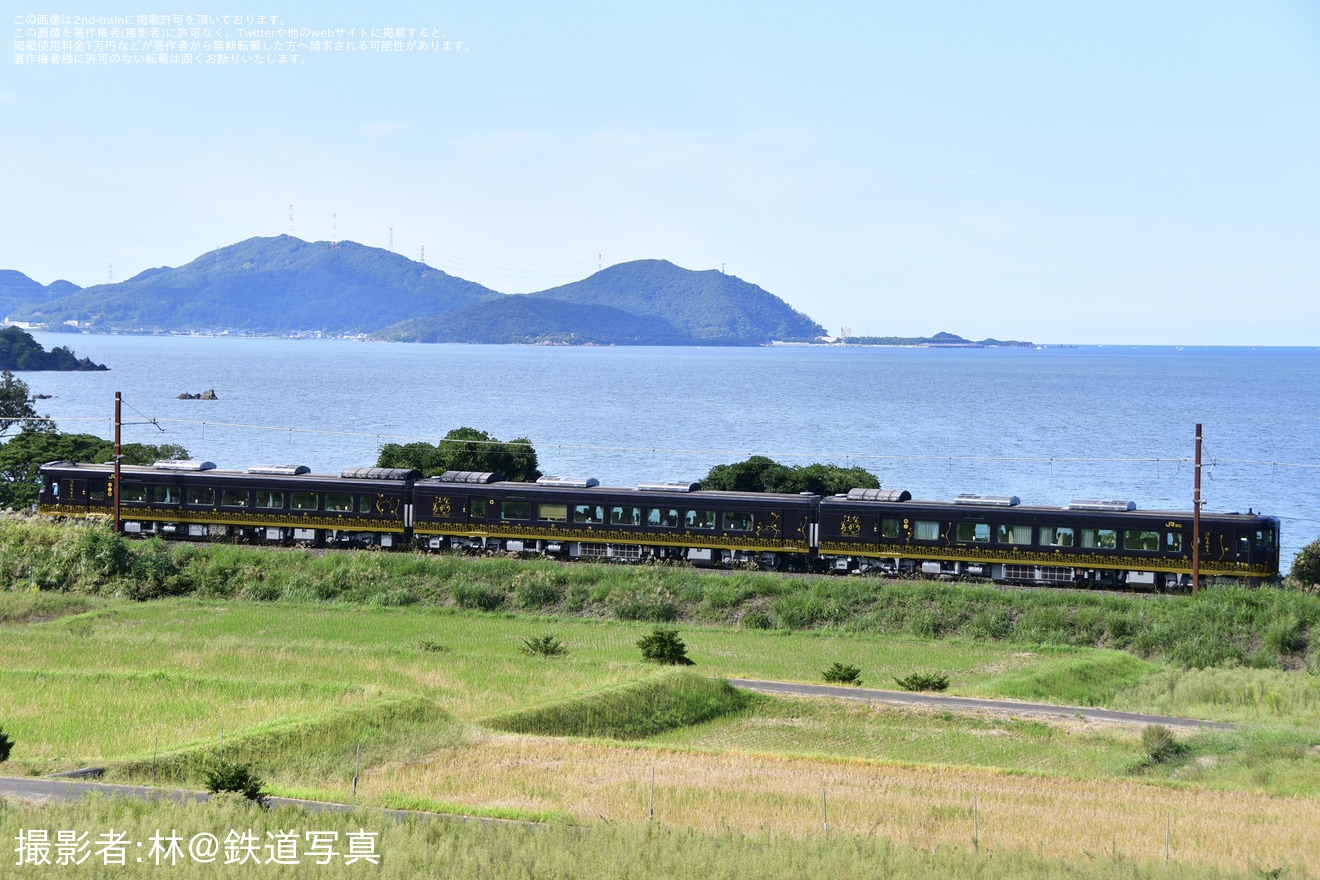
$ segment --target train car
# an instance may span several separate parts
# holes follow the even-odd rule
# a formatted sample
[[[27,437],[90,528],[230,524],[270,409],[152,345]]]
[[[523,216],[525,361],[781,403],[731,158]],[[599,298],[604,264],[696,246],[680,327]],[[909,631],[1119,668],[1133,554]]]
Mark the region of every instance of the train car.
[[[312,475],[305,466],[257,465],[242,471],[217,469],[213,463],[200,461],[162,461],[151,467],[121,466],[120,513],[124,533],[197,540],[232,539],[264,542],[393,547],[405,543],[410,527],[410,489],[419,472],[399,469],[365,468],[346,470],[339,477]],[[113,515],[114,475],[113,464],[83,464],[61,461],[42,465],[39,512],[53,516],[109,518]]]
[[[1191,512],[1139,511],[1132,502],[1074,501],[1064,507],[1022,505],[1016,496],[961,495],[952,502],[913,501],[909,494],[855,489],[846,495],[821,499],[819,507],[819,559],[832,570],[980,577],[1014,583],[1178,589],[1191,587],[1193,520]],[[1202,513],[1200,570],[1203,577],[1222,576],[1258,581],[1276,577],[1279,565],[1279,519],[1251,513]]]
[[[534,483],[506,482],[494,473],[450,472],[414,483],[414,534],[429,549],[493,550],[544,554],[572,558],[631,561],[678,560],[702,566],[754,565],[770,570],[805,561],[812,549],[816,496],[698,491],[699,484],[682,482],[644,483],[635,488],[601,487],[596,479],[544,477]]]

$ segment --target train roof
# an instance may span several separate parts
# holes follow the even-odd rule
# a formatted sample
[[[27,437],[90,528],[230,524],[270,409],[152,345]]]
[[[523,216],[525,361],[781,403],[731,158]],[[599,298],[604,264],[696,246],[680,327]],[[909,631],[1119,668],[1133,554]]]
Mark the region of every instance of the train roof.
[[[1073,500],[1066,505],[1022,504],[1016,496],[975,496],[963,495],[951,500],[930,500],[907,498],[892,500],[885,499],[875,500],[857,498],[851,493],[828,496],[822,499],[823,504],[851,503],[861,501],[882,510],[887,509],[910,511],[915,508],[936,510],[953,514],[973,512],[988,513],[1023,512],[1037,514],[1057,514],[1063,512],[1091,514],[1101,513],[1135,518],[1156,517],[1192,517],[1192,510],[1142,509],[1130,501]],[[1277,519],[1258,512],[1220,511],[1203,510],[1201,515],[1219,518],[1238,517],[1245,521],[1254,521],[1260,519]]]

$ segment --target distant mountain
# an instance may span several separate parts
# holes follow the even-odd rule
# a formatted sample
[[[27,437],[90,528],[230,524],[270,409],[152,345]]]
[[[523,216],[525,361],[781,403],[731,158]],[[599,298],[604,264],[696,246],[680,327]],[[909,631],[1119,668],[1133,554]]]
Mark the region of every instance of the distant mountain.
[[[17,327],[10,326],[0,330],[0,369],[14,371],[104,371],[109,368],[104,365],[96,364],[86,357],[79,359],[66,346],[58,346],[48,352],[29,334]]]
[[[0,269],[0,318],[6,317],[17,310],[31,307],[58,297],[77,292],[80,288],[68,281],[60,280],[44,286],[19,271]]]
[[[584,305],[525,295],[508,295],[441,315],[405,321],[377,333],[374,337],[385,340],[434,343],[449,342],[493,344],[539,344],[691,345],[695,341],[661,318],[636,315],[606,306]]]
[[[593,306],[607,306],[637,315],[653,316],[664,320],[699,343],[726,345],[757,345],[777,341],[812,340],[826,334],[824,329],[777,297],[758,286],[715,270],[699,271],[685,270],[665,260],[645,260],[625,263],[606,268],[581,281],[535,293],[529,296]]]
[[[717,271],[690,271],[659,259],[614,265],[578,282],[527,295],[503,295],[388,251],[343,241],[337,247],[281,236],[251,239],[209,253],[183,266],[150,268],[123,282],[80,289],[63,281],[44,288],[17,272],[6,273],[15,301],[10,318],[49,329],[131,332],[226,331],[265,335],[318,332],[330,335],[367,334],[398,341],[508,343],[761,345],[774,341],[810,341],[824,334],[822,327],[758,286]]]
[[[387,251],[344,241],[335,249],[327,242],[312,243],[286,236],[255,238],[211,252],[182,267],[149,269],[121,283],[100,285],[14,310],[14,320],[55,325],[76,320],[83,329],[132,331],[231,330],[262,334],[320,331],[332,334],[369,333],[410,318],[447,312],[499,295],[489,289]]]
[[[852,336],[839,340],[845,344],[858,345],[939,347],[962,348],[1005,347],[1034,347],[1034,343],[1026,341],[987,339],[976,341],[968,340],[960,336],[946,332],[940,332],[930,337],[880,337],[868,336],[862,337]]]

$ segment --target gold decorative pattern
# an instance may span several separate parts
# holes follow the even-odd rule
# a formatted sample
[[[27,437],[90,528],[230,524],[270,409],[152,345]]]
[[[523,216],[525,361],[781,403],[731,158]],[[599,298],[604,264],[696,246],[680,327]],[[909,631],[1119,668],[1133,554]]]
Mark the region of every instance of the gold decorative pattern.
[[[841,522],[840,531],[841,535],[848,537],[860,537],[861,529],[860,517],[856,515],[844,515]]]
[[[197,524],[217,524],[254,527],[277,526],[330,529],[346,531],[372,531],[401,533],[405,530],[400,524],[367,519],[346,519],[342,515],[335,517],[326,516],[258,515],[242,512],[160,510],[151,508],[124,508],[121,509],[121,520]],[[93,510],[71,505],[40,505],[39,512],[44,515],[89,518],[104,518],[112,515],[107,511]]]
[[[962,547],[956,548],[899,546],[895,545],[863,545],[822,541],[819,549],[822,554],[893,558],[901,558],[1017,564],[1032,563],[1058,567],[1090,568],[1191,573],[1190,559],[1162,559],[1080,553],[1014,551],[1001,551]],[[1201,571],[1203,575],[1221,575],[1268,577],[1274,573],[1267,566],[1233,562],[1202,562]]]
[[[428,523],[415,525],[415,534],[440,535],[461,537],[509,538],[580,541],[661,546],[703,547],[737,549],[748,549],[808,553],[810,548],[805,541],[788,540],[764,541],[752,536],[700,535],[688,532],[657,535],[653,533],[632,532],[613,529],[595,529],[572,530],[545,526],[527,526],[503,523],[486,523],[453,524]]]
[[[450,499],[446,496],[434,498],[432,508],[432,516],[445,519],[450,518],[452,510]]]

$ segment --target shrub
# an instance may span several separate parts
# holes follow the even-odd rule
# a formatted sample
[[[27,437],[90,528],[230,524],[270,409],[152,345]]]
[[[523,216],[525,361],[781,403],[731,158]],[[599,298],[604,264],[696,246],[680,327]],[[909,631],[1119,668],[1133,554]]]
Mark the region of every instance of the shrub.
[[[563,600],[565,591],[563,577],[560,573],[539,568],[521,572],[513,578],[515,603],[524,610],[533,610],[556,604]]]
[[[745,613],[740,620],[740,624],[744,629],[765,630],[773,628],[773,622],[769,614],[756,608]]]
[[[1289,578],[1298,588],[1309,592],[1320,589],[1320,538],[1303,547],[1295,556],[1291,568]]]
[[[616,617],[621,620],[633,620],[659,622],[673,621],[678,615],[678,607],[671,593],[662,586],[644,585],[618,594],[610,595],[609,604]]]
[[[0,728],[0,763],[7,761],[13,748],[14,741]]]
[[[1177,740],[1171,730],[1163,725],[1152,724],[1144,727],[1142,733],[1142,748],[1151,763],[1165,763],[1175,758],[1185,750],[1184,745]]]
[[[455,586],[453,592],[456,603],[463,608],[491,611],[498,609],[503,602],[504,598],[503,594],[493,587],[484,583],[463,583]]]
[[[266,803],[267,794],[264,789],[264,782],[254,774],[250,765],[231,762],[222,758],[217,760],[206,772],[205,785],[210,793],[234,792],[264,807]]]
[[[679,636],[677,630],[657,627],[648,635],[638,640],[637,644],[645,660],[662,664],[691,666],[695,662],[687,657],[686,646]]]
[[[568,649],[554,634],[547,634],[543,636],[524,638],[521,649],[522,653],[535,657],[557,658],[568,655]]]
[[[828,668],[822,671],[823,680],[830,683],[848,684],[858,686],[862,684],[860,677],[860,669],[854,666],[842,664],[836,661]]]
[[[417,643],[417,647],[422,651],[436,653],[446,653],[450,650],[447,646],[439,642],[427,639],[422,639]]]
[[[946,690],[949,684],[948,676],[940,673],[914,672],[903,678],[894,677],[895,682],[905,691],[931,691],[942,692]]]

